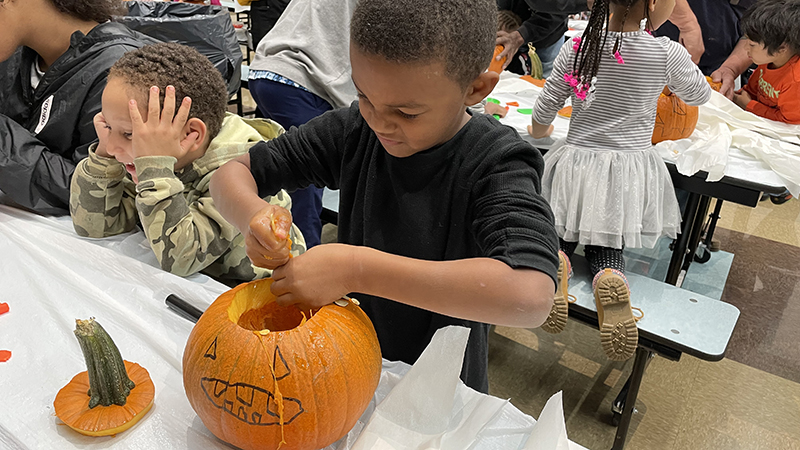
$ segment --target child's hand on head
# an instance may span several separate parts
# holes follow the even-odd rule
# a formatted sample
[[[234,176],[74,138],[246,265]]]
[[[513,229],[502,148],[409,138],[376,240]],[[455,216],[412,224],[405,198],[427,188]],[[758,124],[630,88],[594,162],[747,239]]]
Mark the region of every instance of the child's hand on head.
[[[95,149],[95,154],[102,157],[109,158],[113,157],[107,152],[106,147],[110,133],[108,124],[107,124],[102,112],[98,112],[93,118],[93,122],[98,138],[98,143]]]
[[[733,93],[733,100],[735,104],[741,108],[746,110],[748,105],[752,99],[750,95],[745,90],[741,89]]]
[[[270,269],[274,269],[286,263],[291,258],[288,238],[292,222],[290,211],[275,205],[268,204],[264,208],[257,212],[250,220],[248,227],[243,233],[245,240],[246,253],[254,265]]]
[[[197,132],[193,131],[184,137],[183,131],[188,119],[192,100],[186,96],[182,101],[177,114],[175,114],[175,90],[173,86],[167,86],[165,96],[163,110],[160,111],[158,87],[154,86],[149,91],[148,115],[146,123],[141,116],[136,100],[132,99],[128,103],[133,130],[132,135],[132,146],[134,157],[151,156],[172,156],[179,160],[187,154],[198,136]]]
[[[271,287],[272,293],[276,295],[278,303],[282,305],[298,304],[310,308],[318,308],[333,302],[353,291],[350,281],[356,268],[354,260],[354,254],[357,250],[355,246],[340,244],[326,244],[316,246],[274,271],[272,277],[274,281]]]

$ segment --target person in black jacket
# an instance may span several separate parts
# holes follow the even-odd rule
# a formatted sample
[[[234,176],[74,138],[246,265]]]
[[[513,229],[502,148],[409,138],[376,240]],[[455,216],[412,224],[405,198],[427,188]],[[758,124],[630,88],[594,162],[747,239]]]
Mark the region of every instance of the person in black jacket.
[[[251,34],[253,39],[253,47],[257,48],[260,41],[273,27],[289,4],[289,0],[255,0],[250,5]]]
[[[67,213],[70,180],[76,164],[87,155],[87,147],[97,138],[92,119],[101,109],[101,97],[110,66],[124,53],[154,41],[117,23],[107,21],[119,12],[120,0],[0,0],[0,26],[4,30],[0,42],[0,190],[18,204],[28,208],[51,211],[55,208]]]
[[[513,56],[526,42],[531,42],[540,50],[543,63],[547,60],[550,69],[552,65],[552,61],[560,48],[560,40],[567,29],[566,25],[567,15],[591,9],[592,0],[523,0],[529,10],[526,15],[523,7],[521,10],[522,2],[511,0],[498,0],[498,7],[502,9],[509,9],[526,19],[518,30],[510,33],[502,32],[497,33],[496,44],[504,47],[503,51],[497,56],[497,60],[508,57],[504,65],[504,70],[512,61]]]

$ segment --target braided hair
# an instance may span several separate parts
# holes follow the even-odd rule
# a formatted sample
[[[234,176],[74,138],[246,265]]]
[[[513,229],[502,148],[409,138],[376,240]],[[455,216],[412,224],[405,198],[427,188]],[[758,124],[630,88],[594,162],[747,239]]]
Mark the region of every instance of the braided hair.
[[[521,18],[516,14],[512,11],[508,10],[498,10],[498,31],[502,31],[511,32],[516,31],[521,25]]]
[[[573,63],[573,70],[570,78],[577,81],[576,94],[584,89],[584,96],[597,72],[606,43],[608,35],[608,29],[610,18],[610,3],[621,5],[625,7],[621,23],[624,27],[631,9],[636,4],[646,0],[595,0],[587,26],[579,43],[575,45],[576,53]],[[618,33],[612,52],[621,63],[619,52],[622,46],[622,33]],[[645,6],[644,10],[648,29],[650,28],[649,9]]]

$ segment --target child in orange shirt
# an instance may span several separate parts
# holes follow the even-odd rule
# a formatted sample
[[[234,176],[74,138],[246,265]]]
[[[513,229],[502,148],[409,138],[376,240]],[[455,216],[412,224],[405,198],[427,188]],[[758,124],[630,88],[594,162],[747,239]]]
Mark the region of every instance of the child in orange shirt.
[[[734,102],[742,108],[767,119],[793,124],[800,124],[800,31],[800,0],[763,0],[747,11],[741,20],[741,25],[746,37],[749,41],[748,55],[758,66],[750,77],[747,86],[734,94]]]

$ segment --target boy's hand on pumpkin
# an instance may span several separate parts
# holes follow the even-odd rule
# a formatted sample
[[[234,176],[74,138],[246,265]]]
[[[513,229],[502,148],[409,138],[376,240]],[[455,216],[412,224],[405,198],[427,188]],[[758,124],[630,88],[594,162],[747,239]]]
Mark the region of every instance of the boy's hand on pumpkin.
[[[142,117],[135,99],[129,100],[129,110],[132,123],[132,145],[134,157],[151,156],[172,156],[179,160],[187,154],[197,137],[197,132],[193,131],[184,137],[183,132],[188,119],[192,100],[188,97],[184,97],[176,115],[175,113],[175,90],[173,86],[167,86],[165,94],[163,110],[160,110],[159,89],[156,85],[149,90],[147,121],[145,122]]]
[[[291,257],[289,250],[288,239],[292,222],[292,218],[289,211],[279,206],[269,204],[252,216],[247,228],[244,232],[246,253],[254,265],[270,269],[274,269],[285,264]]]
[[[299,304],[309,308],[318,308],[334,302],[351,292],[349,280],[356,265],[354,261],[356,247],[343,244],[326,244],[313,247],[303,254],[290,260],[287,264],[276,269],[272,274],[273,282],[271,288],[272,293],[277,296],[277,302],[282,305]]]

